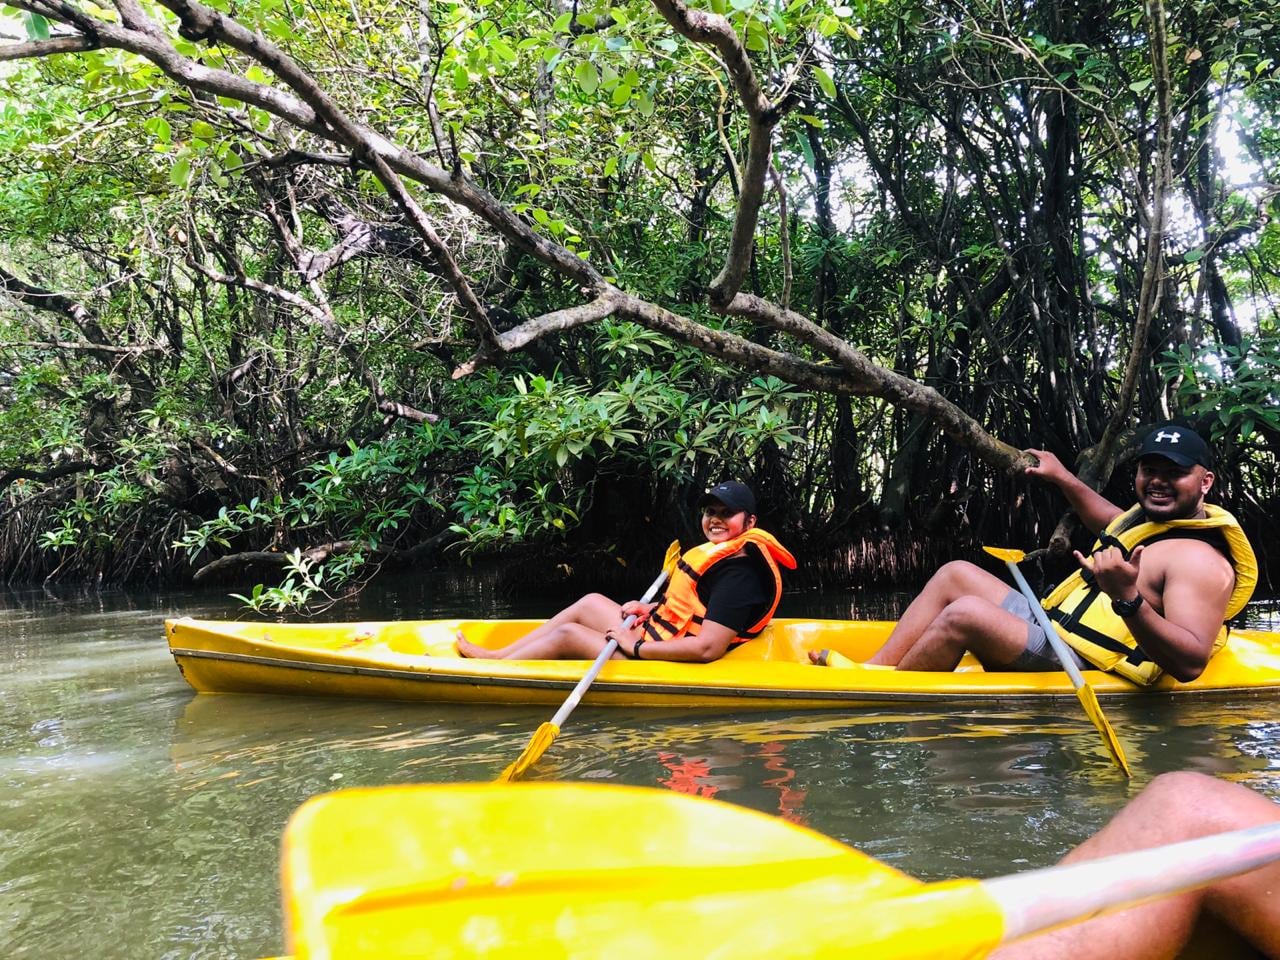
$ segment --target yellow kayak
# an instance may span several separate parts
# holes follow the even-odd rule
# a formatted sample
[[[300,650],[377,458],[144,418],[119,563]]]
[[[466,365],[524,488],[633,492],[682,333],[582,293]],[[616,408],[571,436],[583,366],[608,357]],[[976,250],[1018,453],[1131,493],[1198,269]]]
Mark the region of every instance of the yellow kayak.
[[[611,960],[650,960],[654,957],[798,958],[873,957],[882,960],[982,957],[1003,942],[1233,875],[1280,858],[1280,823],[1109,858],[982,881],[967,879],[925,884],[823,835],[750,810],[700,798],[643,788],[580,784],[466,785],[353,789],[312,799],[298,809],[286,830],[282,866],[286,947],[295,960],[345,960],[422,957],[449,958],[607,957]],[[1220,940],[1213,956],[1237,955]]]
[[[464,703],[558,705],[584,674],[588,661],[469,660],[458,655],[453,642],[457,631],[484,647],[501,647],[539,625],[539,620],[450,620],[309,624],[203,621],[185,618],[166,621],[166,636],[179,670],[196,691],[211,693],[265,693]],[[883,643],[893,622],[777,619],[758,637],[711,664],[610,660],[585,695],[583,703],[606,706],[671,706],[753,710],[968,704],[1013,698],[1076,697],[1065,673],[986,672],[969,656],[954,673],[898,671],[862,664]],[[1146,691],[1108,672],[1084,671],[1084,677],[1100,697],[1260,693],[1280,690],[1280,632],[1234,630],[1228,643],[1196,681],[1183,684],[1166,676]],[[833,649],[845,658],[840,668],[810,664],[809,650]]]

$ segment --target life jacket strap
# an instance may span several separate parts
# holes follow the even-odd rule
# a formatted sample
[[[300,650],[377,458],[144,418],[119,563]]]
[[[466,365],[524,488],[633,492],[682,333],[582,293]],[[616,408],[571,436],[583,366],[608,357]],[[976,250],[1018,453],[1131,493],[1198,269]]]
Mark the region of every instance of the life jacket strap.
[[[1094,589],[1089,592],[1084,601],[1069,613],[1064,613],[1059,607],[1046,612],[1050,620],[1060,624],[1068,631],[1106,650],[1123,655],[1128,662],[1137,666],[1150,660],[1140,646],[1130,647],[1118,640],[1079,621],[1085,612],[1102,594],[1100,590]]]

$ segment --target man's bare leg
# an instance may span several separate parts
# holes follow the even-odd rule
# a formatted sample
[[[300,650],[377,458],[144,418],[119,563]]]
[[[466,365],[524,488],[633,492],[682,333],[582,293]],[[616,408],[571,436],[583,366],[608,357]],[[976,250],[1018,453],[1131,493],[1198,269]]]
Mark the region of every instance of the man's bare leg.
[[[1197,920],[1207,912],[1269,957],[1280,957],[1280,865],[1273,865],[1188,893],[1155,901],[1114,915],[1099,918],[1027,939],[991,954],[992,960],[1149,960],[1175,957],[1191,936]],[[1078,862],[1280,820],[1280,806],[1241,786],[1194,773],[1162,774],[1094,836],[1063,858],[1062,863]]]
[[[971,651],[989,671],[1006,669],[1026,650],[1030,628],[1027,622],[985,599],[973,596],[964,596],[947,605],[932,621],[915,643],[906,651],[897,664],[898,670],[937,671],[953,671],[967,651]]]
[[[940,568],[908,607],[883,646],[866,662],[874,664],[898,665],[944,609],[962,597],[977,597],[998,608],[1010,589],[1007,583],[966,561],[954,561]]]

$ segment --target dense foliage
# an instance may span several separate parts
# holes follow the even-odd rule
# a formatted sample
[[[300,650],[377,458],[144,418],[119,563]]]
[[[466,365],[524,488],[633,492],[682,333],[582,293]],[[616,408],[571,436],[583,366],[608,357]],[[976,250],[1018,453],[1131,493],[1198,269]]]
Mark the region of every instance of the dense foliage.
[[[1048,448],[1122,494],[1126,478],[1115,471],[1138,424],[1187,415],[1220,444],[1222,496],[1255,525],[1275,513],[1280,422],[1277,315],[1280,13],[1269,4],[936,3],[716,1],[692,13],[677,1],[388,3],[284,0],[91,4],[19,0],[0,25],[0,159],[0,576],[186,577],[199,572],[274,584],[248,596],[256,606],[288,605],[451,551],[566,543],[566,556],[646,559],[673,535],[696,536],[687,515],[698,490],[720,475],[741,475],[761,489],[770,525],[804,543],[817,568],[904,576],[973,540],[1045,543],[1063,504],[1016,478],[1018,448]]]

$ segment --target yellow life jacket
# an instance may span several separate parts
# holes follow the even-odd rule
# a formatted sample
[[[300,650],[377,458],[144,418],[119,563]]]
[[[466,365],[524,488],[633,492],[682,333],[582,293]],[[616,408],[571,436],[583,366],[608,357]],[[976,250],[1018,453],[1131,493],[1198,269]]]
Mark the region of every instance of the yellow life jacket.
[[[792,554],[770,534],[758,528],[752,528],[735,538],[718,544],[709,542],[693,548],[682,555],[673,572],[663,599],[644,623],[646,638],[660,641],[699,634],[707,607],[697,595],[697,585],[702,576],[717,563],[730,557],[749,544],[757,549],[773,577],[773,597],[767,612],[755,623],[742,631],[731,647],[757,636],[773,617],[782,594],[782,582],[779,564],[793,570],[798,565]]]
[[[1138,645],[1121,617],[1113,611],[1105,596],[1081,568],[1057,586],[1042,604],[1066,642],[1097,668],[1113,672],[1141,685],[1153,684],[1163,672]],[[1136,546],[1173,538],[1198,539],[1226,546],[1235,570],[1235,586],[1226,606],[1224,621],[1242,611],[1257,585],[1258,567],[1254,552],[1234,516],[1218,506],[1205,505],[1206,517],[1162,522],[1147,521],[1140,505],[1116,518],[1100,535],[1093,549],[1121,544],[1127,552]],[[1210,657],[1226,644],[1228,631],[1224,623],[1214,641]]]

